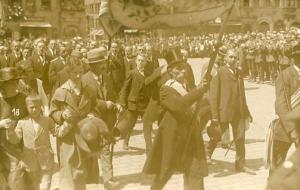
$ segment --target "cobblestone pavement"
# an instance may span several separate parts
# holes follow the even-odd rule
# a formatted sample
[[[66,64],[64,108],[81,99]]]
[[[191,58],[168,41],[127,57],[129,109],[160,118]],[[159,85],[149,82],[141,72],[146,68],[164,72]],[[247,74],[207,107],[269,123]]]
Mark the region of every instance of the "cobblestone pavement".
[[[274,116],[274,86],[267,84],[258,84],[246,82],[245,81],[246,93],[248,104],[254,119],[253,123],[248,130],[246,134],[246,165],[256,171],[257,175],[254,176],[243,173],[236,173],[234,170],[234,162],[235,152],[233,149],[229,151],[226,157],[224,155],[226,150],[218,147],[213,155],[214,165],[209,166],[209,176],[205,178],[205,190],[263,190],[265,186],[268,173],[264,166],[263,158],[264,156],[264,146],[265,128]],[[122,150],[122,141],[118,142],[115,147],[115,152],[113,161],[115,178],[121,182],[121,186],[120,189],[127,190],[144,190],[149,189],[153,176],[145,175],[141,173],[145,159],[145,145],[142,132],[142,126],[139,121],[136,126],[130,141],[131,150],[127,151]],[[170,180],[164,190],[179,190],[183,189],[183,179],[181,174],[175,174]],[[57,171],[53,177],[52,189],[56,189],[58,186],[58,175]],[[102,190],[104,185],[100,184],[101,185],[89,185],[87,189],[97,189]],[[193,69],[199,69],[197,65],[193,64],[192,63]],[[206,141],[208,139],[205,133],[204,135]]]

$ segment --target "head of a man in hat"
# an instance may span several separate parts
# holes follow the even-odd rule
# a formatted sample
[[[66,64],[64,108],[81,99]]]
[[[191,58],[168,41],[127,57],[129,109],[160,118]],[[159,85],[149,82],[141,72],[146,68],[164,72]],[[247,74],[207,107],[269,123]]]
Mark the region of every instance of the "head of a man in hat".
[[[170,48],[172,49],[168,50],[165,56],[166,62],[167,60],[168,67],[167,69],[169,74],[171,78],[181,83],[183,83],[185,79],[185,68],[186,68],[182,53],[181,52],[179,47],[174,47],[176,48]]]
[[[108,52],[105,47],[101,47],[93,49],[88,52],[87,53],[87,62],[89,65],[91,69],[91,71],[97,75],[99,75],[104,72],[105,72],[107,60],[107,56]]]
[[[18,69],[14,67],[6,67],[1,69],[0,70],[0,92],[3,97],[8,98],[15,97],[18,93],[17,88],[19,81],[20,77],[20,73]]]

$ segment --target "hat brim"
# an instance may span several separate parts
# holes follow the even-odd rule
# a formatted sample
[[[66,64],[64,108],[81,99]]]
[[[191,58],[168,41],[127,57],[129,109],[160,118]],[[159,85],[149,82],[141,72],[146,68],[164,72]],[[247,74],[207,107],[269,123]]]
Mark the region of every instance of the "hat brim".
[[[6,82],[12,80],[17,80],[22,78],[22,76],[17,76],[19,77],[14,77],[6,79],[0,79],[0,82]]]

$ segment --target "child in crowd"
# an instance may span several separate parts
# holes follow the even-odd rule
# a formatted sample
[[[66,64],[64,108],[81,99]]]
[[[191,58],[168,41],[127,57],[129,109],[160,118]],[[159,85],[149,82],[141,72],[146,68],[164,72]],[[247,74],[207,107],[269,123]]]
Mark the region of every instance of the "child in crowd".
[[[54,163],[54,155],[51,146],[50,141],[49,132],[54,133],[55,129],[54,122],[50,118],[42,116],[42,103],[41,99],[39,95],[34,94],[26,97],[26,104],[29,115],[23,119],[19,120],[15,129],[12,127],[8,129],[7,136],[8,140],[12,143],[17,143],[21,141],[23,142],[22,160],[19,165],[27,172],[32,185],[34,190],[46,190],[50,189],[52,174],[52,170]]]

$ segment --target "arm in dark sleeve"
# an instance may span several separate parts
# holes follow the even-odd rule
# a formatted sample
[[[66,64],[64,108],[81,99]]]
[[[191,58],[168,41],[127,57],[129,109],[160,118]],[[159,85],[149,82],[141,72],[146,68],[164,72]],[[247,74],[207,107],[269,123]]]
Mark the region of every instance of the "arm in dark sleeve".
[[[220,86],[220,77],[218,72],[212,79],[210,84],[209,99],[212,115],[212,119],[214,119],[218,120],[219,118],[219,114],[218,110],[219,104]]]
[[[128,77],[124,83],[124,84],[120,92],[120,104],[123,105],[127,105],[128,100],[128,96],[131,88],[132,78],[133,72],[131,72]]]

